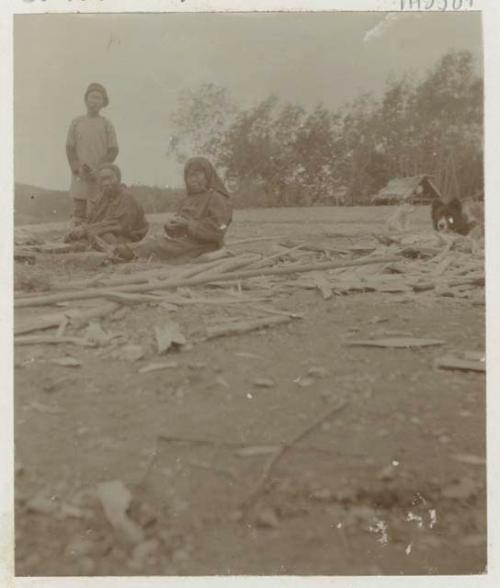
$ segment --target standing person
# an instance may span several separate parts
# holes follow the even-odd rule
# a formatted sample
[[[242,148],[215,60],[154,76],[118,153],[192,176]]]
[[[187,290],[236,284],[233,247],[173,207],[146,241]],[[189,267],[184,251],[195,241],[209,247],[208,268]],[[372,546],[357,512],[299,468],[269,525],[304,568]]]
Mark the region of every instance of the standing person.
[[[97,250],[103,250],[111,253],[116,245],[140,241],[147,234],[148,224],[145,218],[143,208],[121,182],[121,170],[117,165],[110,163],[103,163],[97,173],[99,190],[101,195],[89,213],[87,221],[72,229],[65,238],[65,242],[76,242],[88,245]]]
[[[70,123],[66,144],[66,152],[71,172],[71,178],[70,195],[74,201],[73,224],[77,226],[86,221],[90,207],[98,197],[97,171],[100,165],[105,162],[113,162],[116,158],[119,151],[116,133],[113,124],[106,118],[100,115],[100,111],[109,104],[109,100],[106,89],[101,84],[91,83],[85,92],[84,99],[87,109],[87,113],[76,118]]]
[[[175,214],[171,215],[164,227],[165,235],[146,239],[138,244],[121,248],[121,256],[125,258],[136,257],[147,258],[151,257],[161,260],[173,260],[188,259],[196,257],[203,253],[219,249],[223,246],[225,233],[232,219],[232,209],[229,199],[229,194],[213,166],[206,158],[196,157],[187,161],[184,170],[184,177],[187,195],[180,203]]]

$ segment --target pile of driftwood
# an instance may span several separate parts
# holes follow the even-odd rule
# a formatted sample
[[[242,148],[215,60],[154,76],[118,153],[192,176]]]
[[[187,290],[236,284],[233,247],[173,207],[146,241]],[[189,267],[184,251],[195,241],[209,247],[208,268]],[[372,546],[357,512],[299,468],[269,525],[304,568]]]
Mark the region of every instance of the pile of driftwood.
[[[206,338],[242,333],[261,328],[285,323],[301,317],[269,306],[269,298],[298,288],[317,289],[324,299],[357,292],[375,292],[415,297],[427,292],[433,295],[472,299],[474,304],[484,304],[484,251],[480,248],[464,249],[465,240],[445,238],[434,235],[397,237],[385,235],[377,236],[371,249],[337,249],[324,244],[282,241],[274,245],[268,254],[248,253],[236,254],[227,250],[210,254],[190,264],[137,271],[127,274],[101,274],[89,279],[52,283],[52,292],[42,294],[25,294],[17,292],[15,298],[16,317],[15,344],[58,343],[93,344],[88,338],[64,337],[65,330],[68,325],[77,327],[116,311],[120,306],[145,303],[166,305],[170,310],[190,305],[203,306],[228,306],[241,304],[258,312],[258,316],[231,321],[206,328]],[[25,317],[22,308],[67,304],[90,299],[97,301],[95,306],[84,310],[72,309],[34,317]],[[56,336],[35,335],[31,333],[57,328]],[[194,289],[202,291],[195,295]]]
[[[381,263],[351,268],[341,268],[321,273],[307,274],[285,284],[291,287],[319,288],[326,299],[335,294],[339,295],[357,292],[379,292],[389,294],[413,295],[424,292],[432,292],[433,295],[457,298],[470,298],[474,304],[484,304],[484,285],[485,281],[484,250],[469,243],[461,237],[449,237],[445,239],[437,234],[419,236],[420,240],[414,238],[401,240],[385,236],[379,236],[379,244],[367,259],[381,258]],[[396,261],[382,261],[383,257],[397,257]]]

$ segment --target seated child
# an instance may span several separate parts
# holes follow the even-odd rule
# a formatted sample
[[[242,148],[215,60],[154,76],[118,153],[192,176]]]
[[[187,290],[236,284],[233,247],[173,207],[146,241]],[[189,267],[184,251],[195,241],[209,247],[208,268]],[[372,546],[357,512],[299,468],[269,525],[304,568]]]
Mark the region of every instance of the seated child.
[[[119,152],[116,133],[113,124],[99,112],[109,104],[109,98],[106,90],[100,83],[91,83],[86,92],[84,97],[87,113],[72,120],[68,133],[66,144],[66,152],[71,172],[71,178],[70,195],[74,201],[73,224],[75,226],[86,222],[88,218],[89,208],[94,204],[99,195],[99,190],[97,174],[99,165],[105,162],[114,162]]]
[[[136,242],[144,238],[148,230],[148,224],[145,218],[143,208],[121,182],[121,171],[115,164],[105,163],[100,166],[98,174],[98,182],[101,195],[89,213],[87,222],[76,227],[66,235],[65,242],[78,242],[85,241],[95,249],[112,251],[115,245]]]

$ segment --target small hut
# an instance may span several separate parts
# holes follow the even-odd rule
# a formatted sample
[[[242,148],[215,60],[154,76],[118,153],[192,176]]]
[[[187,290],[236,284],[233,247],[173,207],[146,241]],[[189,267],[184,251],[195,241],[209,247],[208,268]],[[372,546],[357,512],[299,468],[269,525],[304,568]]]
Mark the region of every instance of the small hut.
[[[409,203],[414,204],[425,204],[430,203],[433,199],[442,197],[437,188],[433,183],[429,175],[422,174],[417,176],[398,178],[390,180],[386,187],[372,197],[371,202],[376,205]]]

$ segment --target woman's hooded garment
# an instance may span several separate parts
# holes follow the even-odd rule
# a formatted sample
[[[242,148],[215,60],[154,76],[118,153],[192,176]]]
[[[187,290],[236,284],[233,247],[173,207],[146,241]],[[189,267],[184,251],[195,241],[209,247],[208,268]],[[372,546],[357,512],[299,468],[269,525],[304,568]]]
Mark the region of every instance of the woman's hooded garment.
[[[182,217],[189,222],[185,228],[172,228],[165,225],[165,236],[147,239],[133,247],[135,254],[140,257],[156,256],[157,258],[166,260],[195,257],[203,253],[218,249],[223,246],[225,233],[232,220],[232,209],[229,198],[229,194],[213,166],[206,158],[196,157],[187,161],[184,170],[184,177],[186,182],[188,172],[194,168],[203,170],[207,180],[207,188],[202,192],[191,193],[186,183],[187,195],[180,203],[176,211],[177,215]]]
[[[189,222],[188,226],[184,233],[171,235],[177,237],[187,237],[199,242],[207,242],[222,245],[225,232],[232,219],[232,211],[229,201],[229,194],[213,166],[207,159],[200,157],[190,159],[185,165],[184,172],[184,179],[187,186],[187,178],[189,171],[193,169],[198,169],[202,170],[207,180],[207,190],[201,193],[191,193],[188,187],[187,188],[187,195],[180,204],[176,212],[180,216],[186,218]]]

